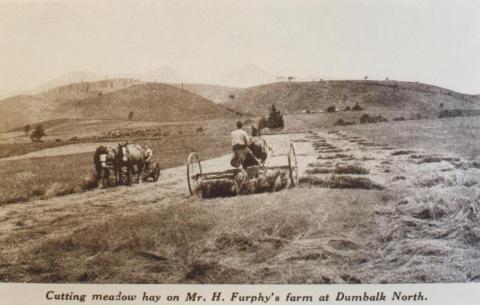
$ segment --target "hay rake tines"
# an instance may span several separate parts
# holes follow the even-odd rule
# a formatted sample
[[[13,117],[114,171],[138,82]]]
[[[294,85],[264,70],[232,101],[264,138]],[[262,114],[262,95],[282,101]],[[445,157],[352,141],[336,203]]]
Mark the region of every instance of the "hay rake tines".
[[[286,172],[290,181],[290,186],[295,186],[298,182],[298,165],[295,150],[293,144],[289,143],[289,150],[287,156],[288,164],[279,166],[269,166],[259,165],[248,167],[245,172],[241,169],[229,169],[224,171],[220,171],[203,173],[200,160],[197,154],[193,152],[188,156],[187,163],[187,179],[189,191],[191,195],[194,195],[202,183],[214,183],[215,181],[228,180],[236,183],[236,179],[241,172],[246,173],[247,180],[258,178],[260,174],[273,170],[280,170]]]

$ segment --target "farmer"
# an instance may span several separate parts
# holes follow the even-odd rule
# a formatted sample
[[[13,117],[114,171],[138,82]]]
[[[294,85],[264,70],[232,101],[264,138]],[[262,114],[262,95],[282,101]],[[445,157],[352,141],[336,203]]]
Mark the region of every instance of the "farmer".
[[[251,143],[251,140],[247,132],[243,128],[243,122],[239,121],[236,123],[237,129],[232,132],[231,131],[232,141],[233,157],[231,161],[231,165],[236,168],[238,168],[242,165],[245,169],[244,163],[247,157],[248,151],[248,147]]]
[[[152,160],[153,154],[153,152],[150,147],[146,144],[144,146],[144,154],[145,160],[144,167],[146,171],[150,170],[150,165]]]

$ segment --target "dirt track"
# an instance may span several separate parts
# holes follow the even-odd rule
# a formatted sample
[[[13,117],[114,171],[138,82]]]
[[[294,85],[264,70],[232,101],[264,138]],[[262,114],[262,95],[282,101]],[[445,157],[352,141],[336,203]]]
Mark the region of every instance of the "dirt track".
[[[331,173],[307,175],[306,171],[313,168],[308,164],[320,162],[322,170],[333,170],[338,164],[359,165],[367,170],[368,174],[351,174],[352,179],[365,178],[384,189],[378,190],[317,188],[306,183],[296,189],[273,193],[202,201],[188,195],[185,167],[163,170],[159,182],[93,191],[45,200],[3,206],[0,210],[0,231],[1,257],[10,257],[39,245],[42,241],[82,231],[101,223],[105,223],[122,217],[146,212],[153,213],[170,206],[192,204],[216,208],[225,207],[227,213],[238,213],[233,219],[239,219],[246,213],[245,219],[254,218],[263,213],[274,222],[268,236],[278,232],[282,246],[258,263],[258,257],[252,261],[246,253],[239,251],[211,254],[220,265],[248,271],[251,276],[247,281],[264,282],[322,282],[326,283],[456,281],[480,280],[480,267],[476,267],[469,261],[480,254],[476,247],[480,241],[480,231],[475,221],[479,216],[477,201],[480,195],[477,183],[480,172],[472,163],[450,156],[439,156],[418,151],[402,150],[370,142],[350,134],[318,132],[309,134],[281,135],[265,137],[275,153],[269,165],[286,164],[287,142],[294,141],[301,177],[329,179]],[[230,155],[201,162],[206,172],[225,169],[229,163]],[[228,238],[227,231],[236,227],[231,222],[215,229],[217,240]],[[227,282],[244,280],[226,279],[223,274],[221,279],[210,276],[206,282]],[[6,281],[11,268],[15,269],[15,262],[0,262],[0,266],[7,266]],[[245,237],[261,238],[248,231],[248,225],[245,232],[235,233]],[[277,218],[284,211],[286,219]],[[239,230],[245,227],[239,223]]]

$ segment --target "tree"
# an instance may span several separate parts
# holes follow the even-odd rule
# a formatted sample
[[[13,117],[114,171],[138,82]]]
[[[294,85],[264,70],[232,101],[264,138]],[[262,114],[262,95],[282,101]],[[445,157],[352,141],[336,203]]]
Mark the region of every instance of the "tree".
[[[284,123],[283,116],[280,111],[277,111],[275,106],[273,103],[268,117],[268,127],[271,128],[279,128],[283,129],[284,127]]]
[[[31,129],[31,125],[27,124],[24,128],[25,135],[28,135]]]
[[[358,104],[360,103],[356,102],[353,108],[352,109],[352,110],[357,111],[361,111],[364,109]]]
[[[334,106],[329,106],[326,110],[326,111],[332,113],[330,112],[335,112],[336,111],[336,107]]]
[[[33,132],[32,133],[30,137],[32,141],[40,141],[42,137],[46,136],[46,134],[42,125],[37,125]]]
[[[132,111],[130,111],[128,115],[128,120],[132,120],[134,116],[134,112]]]
[[[264,117],[261,117],[259,121],[257,127],[258,125],[258,129],[260,129],[260,130],[268,127],[269,126],[267,118],[263,116]]]

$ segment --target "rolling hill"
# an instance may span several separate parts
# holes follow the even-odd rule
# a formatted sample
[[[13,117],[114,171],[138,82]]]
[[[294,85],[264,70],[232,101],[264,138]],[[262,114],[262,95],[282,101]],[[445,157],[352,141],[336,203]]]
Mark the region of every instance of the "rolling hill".
[[[425,116],[436,116],[443,103],[444,109],[460,108],[465,109],[480,109],[480,99],[478,95],[470,95],[458,93],[447,89],[419,83],[390,81],[367,81],[346,80],[340,81],[292,82],[279,82],[247,88],[225,104],[229,108],[242,112],[265,115],[272,104],[285,113],[299,113],[306,110],[313,111],[323,111],[330,106],[334,106],[338,109],[344,109],[348,106],[353,107],[357,102],[367,110],[388,111],[400,111],[408,113],[420,113]]]
[[[218,104],[222,104],[227,102],[230,100],[235,98],[240,92],[244,90],[243,88],[222,86],[220,85],[200,84],[188,83],[190,84],[177,85],[177,86],[189,91],[195,93],[212,101]]]
[[[116,79],[104,81],[77,83],[52,89],[44,93],[33,95],[22,95],[9,98],[0,101],[0,131],[8,130],[37,122],[66,118],[72,119],[127,119],[130,111],[134,112],[134,120],[170,121],[185,120],[197,120],[215,118],[234,117],[235,113],[198,95],[171,85],[146,83],[129,79]]]
[[[181,121],[202,120],[220,118],[234,117],[236,113],[198,95],[171,85],[156,83],[139,84],[132,87],[93,97],[88,98],[77,102],[73,105],[68,105],[62,110],[67,118],[119,119],[127,119],[129,112],[132,111],[134,120],[152,121]]]

